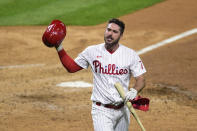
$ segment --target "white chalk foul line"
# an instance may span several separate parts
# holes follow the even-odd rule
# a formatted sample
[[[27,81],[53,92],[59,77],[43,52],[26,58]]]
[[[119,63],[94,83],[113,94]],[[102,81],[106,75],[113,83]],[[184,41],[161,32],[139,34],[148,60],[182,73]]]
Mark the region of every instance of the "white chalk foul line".
[[[24,68],[33,67],[44,66],[46,64],[28,64],[26,65],[16,65],[4,66],[0,66],[0,69],[7,69],[20,68]]]
[[[168,44],[177,40],[188,36],[193,34],[197,33],[197,28],[193,28],[195,29],[190,30],[175,36],[168,39],[162,41],[153,45],[149,46],[138,51],[137,52],[138,56],[139,55],[146,53],[155,49],[164,45]]]

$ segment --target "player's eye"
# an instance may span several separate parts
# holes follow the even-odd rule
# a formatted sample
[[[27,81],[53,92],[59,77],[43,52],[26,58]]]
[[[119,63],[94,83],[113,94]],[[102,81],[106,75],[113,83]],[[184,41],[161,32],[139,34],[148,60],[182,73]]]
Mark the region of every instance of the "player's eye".
[[[111,31],[111,29],[109,28],[107,28],[107,31]]]
[[[118,31],[117,30],[113,30],[114,33],[118,33]]]

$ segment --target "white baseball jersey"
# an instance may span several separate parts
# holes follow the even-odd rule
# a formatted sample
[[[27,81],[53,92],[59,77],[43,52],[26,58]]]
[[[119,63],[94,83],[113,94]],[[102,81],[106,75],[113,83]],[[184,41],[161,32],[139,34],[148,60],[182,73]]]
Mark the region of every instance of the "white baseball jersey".
[[[93,101],[100,102],[104,104],[109,104],[117,102],[122,101],[122,100],[114,85],[117,82],[121,83],[126,93],[128,90],[129,83],[131,76],[136,77],[146,72],[146,70],[140,58],[136,53],[135,51],[121,44],[120,44],[118,48],[115,52],[111,53],[107,51],[104,45],[104,43],[87,47],[82,53],[81,52],[75,60],[76,63],[83,68],[87,69],[90,64],[93,74],[93,85],[94,85],[92,94],[91,99]]]

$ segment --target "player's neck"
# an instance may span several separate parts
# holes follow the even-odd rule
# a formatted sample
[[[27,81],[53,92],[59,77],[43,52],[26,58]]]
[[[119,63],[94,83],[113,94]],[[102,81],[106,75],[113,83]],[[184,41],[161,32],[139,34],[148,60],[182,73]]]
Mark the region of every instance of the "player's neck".
[[[112,54],[113,53],[118,49],[119,45],[118,43],[110,47],[108,47],[105,45],[106,50],[110,53]]]

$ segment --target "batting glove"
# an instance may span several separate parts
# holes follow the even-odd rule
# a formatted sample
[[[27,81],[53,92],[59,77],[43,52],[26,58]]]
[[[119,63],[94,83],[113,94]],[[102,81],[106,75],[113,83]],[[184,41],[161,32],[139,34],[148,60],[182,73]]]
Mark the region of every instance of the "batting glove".
[[[137,90],[133,88],[130,88],[130,91],[127,92],[125,96],[124,102],[126,105],[127,101],[132,100],[137,96]]]

